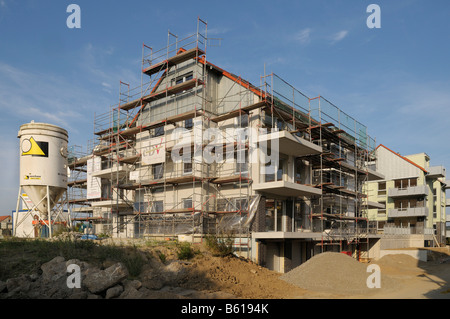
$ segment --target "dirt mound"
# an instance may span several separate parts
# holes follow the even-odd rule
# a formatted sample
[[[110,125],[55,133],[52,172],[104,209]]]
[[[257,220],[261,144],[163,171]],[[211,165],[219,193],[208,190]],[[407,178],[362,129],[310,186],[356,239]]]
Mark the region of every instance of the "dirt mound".
[[[378,289],[371,289],[367,287],[367,279],[373,272],[367,272],[368,264],[364,264],[359,262],[353,258],[341,253],[326,252],[315,256],[298,267],[283,275],[280,279],[304,289],[315,291],[321,291],[333,294],[345,296],[376,293],[381,291]],[[381,289],[386,290],[390,290],[395,289],[396,281],[389,277],[381,274]]]
[[[346,255],[338,253],[327,252],[315,256],[298,267],[283,275],[281,279],[304,289],[319,291],[323,291],[346,294],[358,294],[367,291],[366,281],[368,274],[366,271],[367,266]]]
[[[387,275],[411,276],[416,276],[423,273],[425,271],[418,266],[422,264],[415,258],[409,255],[405,254],[392,254],[390,255],[386,255],[372,263],[379,265],[382,272]]]
[[[205,255],[195,259],[184,268],[187,270],[185,278],[180,284],[181,287],[200,291],[217,292],[224,292],[232,295],[237,298],[252,299],[258,299],[262,298],[273,299],[278,299],[297,298],[305,295],[306,291],[278,279],[282,275],[257,265],[247,260],[232,256],[224,257],[217,257]]]

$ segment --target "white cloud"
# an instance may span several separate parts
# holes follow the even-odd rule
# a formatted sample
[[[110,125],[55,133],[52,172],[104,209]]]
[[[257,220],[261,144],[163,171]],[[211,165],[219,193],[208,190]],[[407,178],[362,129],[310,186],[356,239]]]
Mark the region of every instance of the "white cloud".
[[[311,39],[310,40],[311,31],[313,31],[309,28],[307,28],[300,31],[296,34],[296,40],[300,42],[301,44],[305,44],[309,43]]]
[[[87,111],[95,108],[95,96],[83,88],[76,86],[66,79],[52,74],[34,73],[0,62],[0,107],[5,117],[9,119],[11,125],[20,125],[32,120],[49,122],[49,123],[62,126],[67,129],[77,133],[81,123],[87,124],[89,120],[82,114]]]
[[[334,44],[343,40],[347,36],[349,32],[347,30],[343,30],[334,34],[331,38],[331,44]]]

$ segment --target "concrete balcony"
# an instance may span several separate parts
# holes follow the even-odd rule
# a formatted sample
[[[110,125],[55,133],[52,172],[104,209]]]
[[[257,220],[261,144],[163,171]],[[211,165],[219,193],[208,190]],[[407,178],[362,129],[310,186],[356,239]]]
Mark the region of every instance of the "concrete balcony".
[[[389,218],[410,217],[424,217],[428,216],[428,208],[426,207],[416,207],[416,208],[396,209],[389,209],[388,212],[388,216]]]
[[[259,142],[267,142],[267,148],[272,149],[272,145],[274,141],[278,141],[279,152],[283,154],[290,155],[297,157],[320,154],[322,151],[322,147],[319,146],[300,137],[293,135],[286,131],[280,131],[267,134],[263,134],[259,136]]]
[[[92,172],[92,176],[95,177],[103,178],[108,179],[114,179],[118,176],[120,178],[125,177],[128,172],[128,168],[124,166],[115,166],[113,167],[94,172]]]
[[[428,178],[441,178],[446,176],[446,171],[444,167],[442,166],[431,166],[433,167],[428,167],[427,170],[430,173],[425,176]]]
[[[370,168],[367,170],[368,176],[368,181],[384,180],[385,176],[382,174]]]
[[[285,181],[272,181],[274,182],[269,182],[253,184],[252,188],[256,191],[270,195],[285,196],[291,197],[306,196],[321,195],[322,193],[321,189],[301,184],[294,183]]]
[[[363,207],[370,209],[384,209],[386,208],[385,205],[377,202],[369,201],[363,201],[362,204]]]
[[[417,186],[409,187],[402,189],[394,188],[390,188],[388,191],[388,195],[389,197],[398,198],[398,197],[427,196],[428,194],[428,187],[425,185],[421,185]]]
[[[92,208],[93,207],[108,207],[108,208],[117,206],[122,207],[129,207],[130,205],[129,203],[122,199],[118,199],[120,200],[106,200],[94,202],[91,203]]]

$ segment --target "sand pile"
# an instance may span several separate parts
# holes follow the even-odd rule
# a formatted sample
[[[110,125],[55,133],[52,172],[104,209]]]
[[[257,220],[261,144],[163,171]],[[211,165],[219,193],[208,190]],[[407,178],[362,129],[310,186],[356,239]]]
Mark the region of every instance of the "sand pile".
[[[408,276],[416,276],[424,273],[424,269],[420,268],[421,266],[426,265],[426,263],[420,262],[415,258],[405,254],[394,254],[390,255],[386,255],[381,258],[372,262],[379,265],[383,274],[401,276],[399,277]]]
[[[376,290],[367,288],[367,279],[372,273],[367,271],[368,264],[360,263],[353,258],[341,253],[326,252],[315,256],[306,262],[280,277],[284,281],[304,289],[344,295],[351,295],[366,294],[372,292]],[[389,287],[393,284],[388,277],[381,275],[381,287],[387,287],[389,281]]]

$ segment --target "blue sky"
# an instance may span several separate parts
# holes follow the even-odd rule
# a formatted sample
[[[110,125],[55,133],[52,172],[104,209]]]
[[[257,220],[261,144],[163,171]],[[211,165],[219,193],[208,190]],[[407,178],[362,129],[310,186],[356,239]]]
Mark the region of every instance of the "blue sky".
[[[306,1],[162,1],[0,0],[0,123],[2,130],[0,160],[0,215],[8,214],[14,209],[19,184],[17,131],[21,125],[32,120],[60,125],[69,131],[70,144],[85,145],[93,136],[93,115],[107,112],[110,106],[119,102],[119,80],[137,87],[140,83],[142,42],[157,49],[166,47],[168,30],[182,38],[196,31],[197,16],[208,22],[208,36],[222,39],[220,46],[207,48],[209,61],[258,85],[266,64],[267,73],[273,72],[310,97],[323,96],[368,127],[369,134],[381,143],[403,155],[425,152],[431,157],[432,165],[445,165],[450,171],[450,3],[446,0],[412,0],[380,1],[376,0]],[[68,29],[66,7],[73,2],[81,7],[81,29]],[[368,29],[366,7],[373,2],[381,7],[381,29]]]

